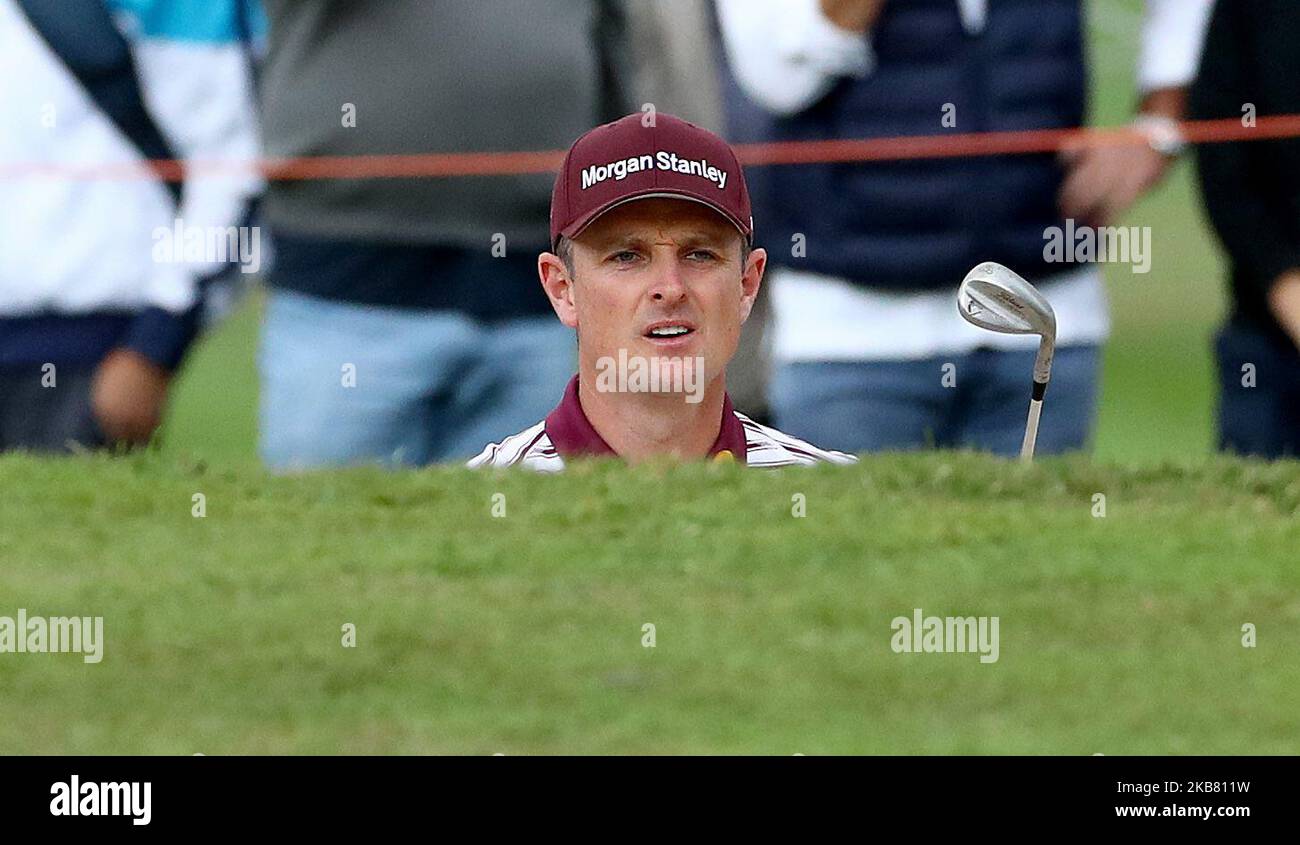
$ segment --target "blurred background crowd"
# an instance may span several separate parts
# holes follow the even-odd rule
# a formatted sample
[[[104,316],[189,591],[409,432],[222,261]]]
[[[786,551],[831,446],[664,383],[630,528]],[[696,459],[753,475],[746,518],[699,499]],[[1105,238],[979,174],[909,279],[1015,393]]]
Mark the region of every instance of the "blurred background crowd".
[[[1040,453],[1093,449],[1123,459],[1223,449],[1273,457],[1300,452],[1300,139],[1184,145],[1178,120],[1254,120],[1300,112],[1300,2],[1277,0],[384,0],[0,0],[0,79],[6,120],[0,144],[0,449],[54,450],[148,441],[162,427],[164,448],[238,459],[255,449],[272,469],[457,461],[547,415],[574,369],[573,334],[555,319],[537,280],[536,255],[547,248],[550,174],[264,178],[251,168],[200,168],[200,162],[563,149],[588,128],[638,110],[673,113],[741,143],[931,136],[1132,124],[1137,143],[1074,144],[1047,153],[748,167],[759,244],[772,256],[766,287],[727,379],[736,407],[827,448],[859,452],[940,446],[1018,452],[1036,339],[978,333],[955,314],[958,281],[979,261],[1000,261],[1036,283],[1057,310],[1060,346],[1039,439]],[[1054,261],[1044,252],[1046,232],[1067,227],[1149,226],[1150,274],[1122,264]],[[146,159],[194,161],[181,180],[123,177],[112,169]]]

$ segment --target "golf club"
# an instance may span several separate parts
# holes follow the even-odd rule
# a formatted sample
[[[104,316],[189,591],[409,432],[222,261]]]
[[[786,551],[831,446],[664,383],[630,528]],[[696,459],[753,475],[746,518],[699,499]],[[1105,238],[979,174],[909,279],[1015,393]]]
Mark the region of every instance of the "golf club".
[[[1033,387],[1027,425],[1021,451],[1021,459],[1027,461],[1033,459],[1043,398],[1049,381],[1056,336],[1056,318],[1050,303],[1026,280],[1008,268],[995,262],[982,262],[970,271],[960,285],[957,302],[960,315],[974,325],[995,332],[1013,334],[1037,334],[1041,338],[1033,373]]]

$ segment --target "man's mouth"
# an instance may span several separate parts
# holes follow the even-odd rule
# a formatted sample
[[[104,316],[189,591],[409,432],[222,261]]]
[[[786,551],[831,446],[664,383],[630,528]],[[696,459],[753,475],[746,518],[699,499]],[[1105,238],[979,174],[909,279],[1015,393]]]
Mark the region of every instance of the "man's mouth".
[[[659,321],[650,325],[643,333],[643,337],[660,340],[669,340],[681,338],[694,333],[696,329],[694,325],[687,321]]]

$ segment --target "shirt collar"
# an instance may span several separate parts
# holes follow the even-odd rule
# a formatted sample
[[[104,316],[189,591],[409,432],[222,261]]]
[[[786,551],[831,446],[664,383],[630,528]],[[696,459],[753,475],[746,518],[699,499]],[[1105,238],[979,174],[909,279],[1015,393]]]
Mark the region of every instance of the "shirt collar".
[[[581,457],[617,456],[616,452],[608,445],[591,424],[582,408],[578,394],[579,377],[575,375],[568,384],[560,403],[545,419],[545,431],[560,456],[564,458]],[[724,394],[720,432],[709,452],[709,457],[715,460],[726,460],[722,453],[729,453],[731,458],[742,464],[746,462],[747,442],[743,425],[736,415],[729,396]]]

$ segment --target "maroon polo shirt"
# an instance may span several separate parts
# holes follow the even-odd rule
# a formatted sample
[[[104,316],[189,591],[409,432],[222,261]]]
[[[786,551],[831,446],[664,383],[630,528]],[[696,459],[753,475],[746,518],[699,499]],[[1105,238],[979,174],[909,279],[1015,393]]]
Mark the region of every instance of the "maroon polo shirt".
[[[578,393],[579,376],[575,375],[569,383],[559,404],[545,419],[545,432],[561,458],[608,456],[617,456],[615,450],[607,444],[591,424],[582,408]],[[720,431],[707,456],[711,458],[728,451],[737,462],[746,464],[747,444],[744,427],[735,413],[729,396],[724,394]]]

